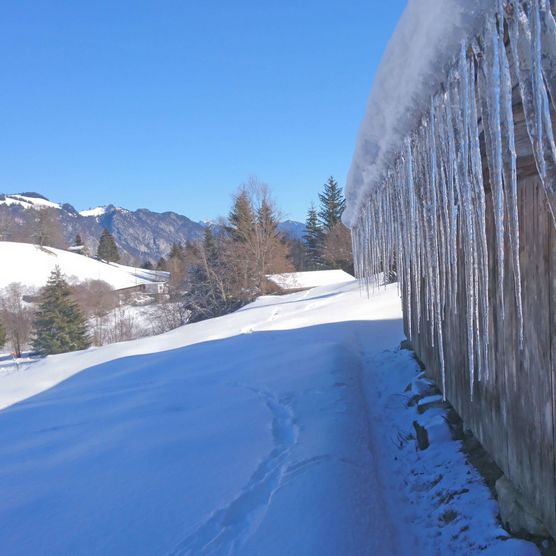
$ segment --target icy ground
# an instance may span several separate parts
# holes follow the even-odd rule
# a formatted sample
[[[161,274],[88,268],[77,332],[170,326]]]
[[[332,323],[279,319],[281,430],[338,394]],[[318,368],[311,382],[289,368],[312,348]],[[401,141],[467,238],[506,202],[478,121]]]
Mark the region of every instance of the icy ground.
[[[431,448],[418,453],[409,434],[417,412],[405,403],[408,382],[417,391],[424,382],[409,352],[397,349],[403,334],[396,284],[382,289],[368,301],[355,282],[279,297],[265,297],[231,315],[187,326],[157,337],[51,357],[0,377],[0,507],[0,554],[104,554],[155,554],[330,555],[537,554],[533,545],[509,539],[496,522],[496,505],[475,471],[467,465],[457,443],[450,439],[439,412],[420,416],[430,420]]]

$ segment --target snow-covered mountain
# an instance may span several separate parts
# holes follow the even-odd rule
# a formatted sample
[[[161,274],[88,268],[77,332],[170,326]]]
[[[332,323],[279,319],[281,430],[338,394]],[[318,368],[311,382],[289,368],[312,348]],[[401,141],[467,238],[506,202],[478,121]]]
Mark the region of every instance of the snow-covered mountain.
[[[278,225],[278,230],[284,235],[293,239],[302,240],[306,232],[306,228],[305,224],[297,221],[289,220],[285,220]]]
[[[78,211],[69,203],[56,203],[37,193],[29,192],[18,194],[0,194],[0,240],[27,241],[32,237],[37,210],[46,208],[54,210],[60,224],[63,237],[67,244],[72,244],[76,234],[80,234],[90,253],[95,253],[102,229],[106,228],[112,233],[120,250],[122,261],[128,264],[140,264],[147,260],[156,263],[160,257],[167,256],[174,242],[183,243],[201,238],[207,223],[194,221],[183,215],[171,211],[160,213],[146,209],[130,210],[110,204]],[[299,240],[302,236],[306,227],[301,223],[289,220],[280,224],[280,231],[285,235]]]
[[[51,209],[55,212],[65,242],[72,244],[76,234],[80,234],[90,252],[95,252],[102,229],[106,228],[112,233],[120,250],[122,261],[131,264],[139,264],[147,259],[155,263],[160,257],[168,254],[174,242],[184,243],[201,237],[204,229],[202,225],[174,212],[159,213],[144,209],[132,211],[112,205],[86,210],[79,212],[70,204],[55,203],[36,193],[0,195],[0,239],[15,240],[27,240],[32,236],[36,218],[36,211],[31,209]]]

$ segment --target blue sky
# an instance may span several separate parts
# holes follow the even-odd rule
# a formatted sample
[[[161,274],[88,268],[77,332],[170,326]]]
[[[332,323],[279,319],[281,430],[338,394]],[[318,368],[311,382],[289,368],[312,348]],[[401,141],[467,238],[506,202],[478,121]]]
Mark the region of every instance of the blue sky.
[[[55,201],[70,202],[79,209],[110,203],[132,209],[143,207],[158,211],[174,210],[199,221],[227,213],[232,193],[251,174],[270,184],[277,202],[288,217],[300,220],[330,174],[343,185],[349,167],[357,133],[377,65],[405,5],[405,0],[328,1],[187,1],[165,0],[23,1],[4,3],[0,23],[0,66],[2,74],[0,93],[0,192],[38,191]]]

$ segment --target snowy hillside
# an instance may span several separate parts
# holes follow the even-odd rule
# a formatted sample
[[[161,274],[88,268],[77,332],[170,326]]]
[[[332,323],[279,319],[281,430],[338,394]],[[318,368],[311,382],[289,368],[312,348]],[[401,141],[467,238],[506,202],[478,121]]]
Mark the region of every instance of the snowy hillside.
[[[263,297],[233,314],[186,326],[158,337],[51,357],[0,378],[0,450],[0,554],[90,554],[257,555],[470,554],[488,547],[482,554],[536,554],[534,545],[504,539],[508,536],[496,523],[496,506],[476,472],[470,470],[455,442],[450,441],[439,412],[427,416],[436,432],[434,447],[421,456],[411,441],[403,450],[392,440],[421,416],[401,403],[407,382],[421,389],[425,383],[409,353],[396,349],[402,336],[401,312],[395,284],[367,299],[361,296],[357,282],[278,297]],[[452,500],[449,520],[444,500]]]
[[[45,208],[61,209],[61,205],[50,201],[39,194],[31,193],[25,194],[0,194],[0,205],[10,206],[15,205],[20,206],[26,209],[34,209],[39,210]]]
[[[102,207],[98,207],[90,209],[79,211],[79,214],[84,217],[99,217],[103,215],[107,212],[107,207],[101,206]]]
[[[0,273],[0,289],[13,282],[18,282],[32,288],[39,288],[44,286],[52,270],[57,264],[70,282],[79,282],[87,280],[102,280],[108,283],[115,289],[119,289],[160,280],[162,274],[167,274],[120,265],[110,264],[74,253],[48,247],[43,249],[31,244],[12,242],[0,242],[0,261],[2,261],[2,269]]]
[[[309,271],[301,272],[297,272],[267,275],[267,279],[283,290],[305,289],[320,286],[339,284],[353,281],[354,277],[339,268],[332,270]]]

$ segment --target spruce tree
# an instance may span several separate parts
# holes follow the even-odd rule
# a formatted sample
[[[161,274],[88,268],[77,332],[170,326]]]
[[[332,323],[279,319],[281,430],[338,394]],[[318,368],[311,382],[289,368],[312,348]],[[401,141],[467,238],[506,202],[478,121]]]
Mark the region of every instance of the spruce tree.
[[[175,242],[174,242],[170,251],[169,256],[170,259],[176,258],[179,259],[183,259],[184,257],[184,249],[181,243]]]
[[[212,228],[209,226],[204,229],[203,247],[205,255],[207,260],[211,265],[215,265],[218,260],[219,255],[217,243]]]
[[[85,349],[90,346],[85,317],[79,306],[72,297],[70,289],[61,272],[60,268],[56,266],[49,278],[46,285],[41,291],[38,308],[34,322],[34,336],[32,340],[33,349],[42,354],[53,354]]]
[[[77,246],[82,246],[84,245],[82,239],[81,235],[78,233],[75,238],[74,244],[77,248]]]
[[[334,178],[331,175],[324,187],[323,193],[319,194],[320,204],[320,209],[318,213],[320,222],[325,233],[327,233],[337,224],[341,221],[341,216],[345,207],[345,199],[340,188]]]
[[[118,262],[120,259],[120,257],[116,244],[112,235],[106,228],[104,228],[100,238],[97,253],[97,258],[110,262]]]
[[[145,260],[141,266],[142,269],[151,270],[155,269],[154,268],[152,263],[148,260]]]
[[[317,270],[323,268],[323,262],[321,254],[323,246],[323,231],[318,219],[318,215],[313,203],[311,206],[307,214],[306,225],[306,231],[304,235],[304,242],[306,253],[306,265],[308,270]]]
[[[278,237],[278,224],[279,224],[277,216],[271,204],[265,199],[263,199],[257,211],[257,222],[263,235],[266,237]]]
[[[156,266],[156,270],[163,271],[167,271],[168,265],[166,259],[162,256],[161,256],[158,261]]]
[[[241,190],[234,199],[233,205],[229,215],[229,222],[231,235],[233,239],[242,243],[250,243],[254,235],[256,224],[256,216],[249,193],[245,190]]]

